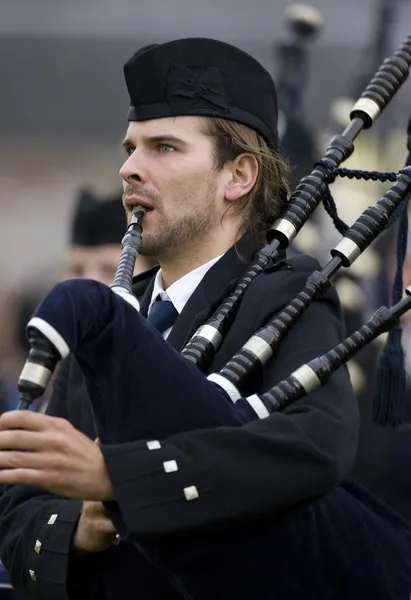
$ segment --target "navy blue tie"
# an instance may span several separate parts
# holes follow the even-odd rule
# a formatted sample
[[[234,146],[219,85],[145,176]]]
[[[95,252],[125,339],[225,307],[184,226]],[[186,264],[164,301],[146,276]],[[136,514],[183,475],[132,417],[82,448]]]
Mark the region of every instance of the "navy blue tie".
[[[178,315],[178,312],[171,301],[167,300],[161,300],[159,295],[151,307],[147,319],[153,326],[157,328],[160,333],[162,333],[174,325]]]

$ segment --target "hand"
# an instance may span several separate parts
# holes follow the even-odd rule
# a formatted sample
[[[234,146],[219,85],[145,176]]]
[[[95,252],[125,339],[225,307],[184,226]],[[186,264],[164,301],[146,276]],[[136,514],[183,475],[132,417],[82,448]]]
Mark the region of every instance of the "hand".
[[[39,486],[48,491],[63,497],[84,500],[105,501],[114,500],[114,491],[106,469],[104,458],[98,445],[76,429],[67,420],[27,411],[9,411],[0,416],[0,484],[23,484]]]
[[[73,539],[72,545],[75,551],[80,554],[103,551],[111,546],[116,540],[116,531],[112,522],[107,516],[102,502],[84,501],[82,511]]]

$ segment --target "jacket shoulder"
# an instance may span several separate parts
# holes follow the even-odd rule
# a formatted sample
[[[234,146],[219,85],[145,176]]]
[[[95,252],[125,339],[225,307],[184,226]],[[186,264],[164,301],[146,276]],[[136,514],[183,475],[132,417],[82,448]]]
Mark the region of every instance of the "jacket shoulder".
[[[276,296],[283,286],[286,288],[290,286],[298,285],[302,286],[311,273],[317,270],[321,269],[319,262],[311,256],[305,255],[288,257],[281,260],[277,263],[265,269],[260,276],[256,277],[250,285],[250,289],[255,293],[275,293]]]
[[[249,287],[244,298],[248,305],[259,306],[260,318],[264,319],[269,315],[281,310],[287,305],[302,291],[309,276],[315,271],[321,270],[321,266],[315,258],[307,255],[299,255],[283,259],[275,265],[269,267],[253,280]],[[326,303],[339,320],[342,316],[340,304],[335,287],[331,283],[314,302]]]
[[[321,269],[319,262],[311,256],[300,254],[302,255],[292,256],[284,258],[277,263],[264,270],[264,275],[272,275],[275,273],[281,273],[281,271],[287,270],[297,274],[300,273],[310,273],[318,269]]]

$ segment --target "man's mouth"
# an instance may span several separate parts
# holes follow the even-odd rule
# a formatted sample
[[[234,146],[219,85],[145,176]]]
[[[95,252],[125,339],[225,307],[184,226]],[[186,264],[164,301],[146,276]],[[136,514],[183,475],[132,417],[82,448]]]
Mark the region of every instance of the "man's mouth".
[[[131,212],[136,208],[134,207],[140,206],[145,207],[147,210],[147,212],[154,210],[154,208],[150,205],[147,203],[143,201],[135,201],[131,202],[126,202],[126,206],[129,211]]]

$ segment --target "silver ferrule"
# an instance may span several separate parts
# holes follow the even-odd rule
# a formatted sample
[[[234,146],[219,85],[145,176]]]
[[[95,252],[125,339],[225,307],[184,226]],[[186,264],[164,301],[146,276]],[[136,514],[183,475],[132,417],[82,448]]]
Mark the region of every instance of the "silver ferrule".
[[[28,323],[26,328],[32,327],[38,330],[54,347],[59,353],[63,359],[70,354],[70,349],[68,345],[60,333],[50,324],[43,319],[38,317],[32,317]]]
[[[282,219],[277,220],[274,224],[273,230],[277,231],[283,234],[287,238],[289,242],[292,241],[297,234],[297,230],[295,226],[294,226],[292,222],[286,219],[282,218]]]
[[[318,377],[313,369],[306,364],[300,367],[291,374],[300,384],[304,389],[307,394],[321,387],[321,381]]]
[[[251,337],[242,348],[241,350],[246,350],[248,351],[264,365],[273,355],[273,351],[270,345],[263,339],[256,334]]]
[[[260,419],[266,418],[266,417],[270,416],[270,414],[264,403],[262,401],[259,395],[255,394],[254,395],[247,397],[247,401],[250,405],[251,407]]]
[[[111,288],[111,289],[115,294],[121,297],[129,304],[138,312],[140,311],[140,304],[137,298],[125,288],[120,286],[115,286]]]
[[[349,238],[345,236],[337,245],[333,250],[332,254],[337,254],[341,255],[346,258],[350,266],[361,254],[361,250],[356,243]]]
[[[352,119],[358,115],[355,113],[364,113],[372,123],[366,125],[369,126],[377,119],[381,112],[379,105],[374,101],[370,99],[366,98],[360,98],[354,105],[351,111],[350,115],[350,119]]]
[[[31,362],[26,362],[23,368],[19,378],[20,381],[28,381],[46,390],[46,388],[52,376],[52,372],[45,367],[39,364]]]
[[[207,380],[212,382],[216,384],[225,391],[233,403],[237,402],[241,397],[239,390],[227,379],[223,376],[217,373],[213,373],[208,376]]]
[[[194,337],[200,337],[205,338],[208,342],[212,344],[212,345],[216,351],[220,348],[223,339],[221,334],[215,327],[211,325],[205,324],[198,329]]]

